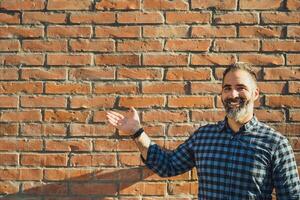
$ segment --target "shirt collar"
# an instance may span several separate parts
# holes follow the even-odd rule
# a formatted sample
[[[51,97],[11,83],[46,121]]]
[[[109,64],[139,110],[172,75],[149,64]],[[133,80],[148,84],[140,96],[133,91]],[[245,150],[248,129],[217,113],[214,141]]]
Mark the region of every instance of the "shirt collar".
[[[254,117],[253,115],[252,119],[245,124],[240,128],[240,131],[246,132],[250,132],[250,130],[251,130],[257,125],[258,121],[255,115]],[[218,122],[218,131],[221,132],[225,130],[226,128],[230,128],[229,127],[227,120],[227,117],[224,117],[226,118],[222,121]]]

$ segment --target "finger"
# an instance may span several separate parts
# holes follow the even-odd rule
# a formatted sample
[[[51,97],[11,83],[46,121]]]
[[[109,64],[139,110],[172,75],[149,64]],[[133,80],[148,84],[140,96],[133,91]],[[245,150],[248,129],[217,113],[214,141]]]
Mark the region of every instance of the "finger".
[[[113,114],[109,113],[107,113],[107,117],[108,116],[117,120],[120,120],[123,119]]]
[[[119,120],[117,120],[111,117],[108,117],[108,120],[114,122],[114,124],[118,124],[119,122]]]
[[[121,118],[123,118],[125,117],[121,114],[113,111],[109,111],[109,113],[110,113]]]

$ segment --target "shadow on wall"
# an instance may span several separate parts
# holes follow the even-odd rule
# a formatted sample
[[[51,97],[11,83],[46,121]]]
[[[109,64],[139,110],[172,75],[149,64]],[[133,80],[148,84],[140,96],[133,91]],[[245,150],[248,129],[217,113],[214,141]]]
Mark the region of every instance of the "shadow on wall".
[[[112,200],[121,195],[139,195],[146,194],[146,182],[142,181],[155,174],[144,167],[138,167],[140,168],[118,169],[120,170],[112,169],[94,170],[70,168],[68,169],[44,169],[44,182],[25,181],[19,186],[20,190],[18,193],[10,194],[0,197],[0,199],[7,200],[82,200]],[[89,174],[85,172],[90,171]]]

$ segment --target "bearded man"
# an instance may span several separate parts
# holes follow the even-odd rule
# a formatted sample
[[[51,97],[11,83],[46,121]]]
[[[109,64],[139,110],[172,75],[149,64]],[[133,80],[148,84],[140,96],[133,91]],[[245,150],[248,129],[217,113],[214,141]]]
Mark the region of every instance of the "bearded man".
[[[132,136],[141,152],[142,158],[146,166],[162,177],[168,177],[177,175],[188,171],[196,166],[198,177],[198,200],[272,200],[272,190],[275,188],[277,200],[300,200],[300,182],[294,154],[292,149],[286,137],[279,133],[265,124],[257,120],[254,114],[254,102],[259,98],[259,91],[257,84],[256,76],[250,65],[243,63],[236,63],[225,70],[223,76],[221,97],[226,113],[225,119],[215,124],[209,124],[201,127],[192,134],[186,141],[173,151],[168,151],[164,150],[151,141],[141,126],[137,111],[131,107],[131,114],[126,117],[117,112],[111,111],[107,112],[107,116],[110,123],[124,133]]]

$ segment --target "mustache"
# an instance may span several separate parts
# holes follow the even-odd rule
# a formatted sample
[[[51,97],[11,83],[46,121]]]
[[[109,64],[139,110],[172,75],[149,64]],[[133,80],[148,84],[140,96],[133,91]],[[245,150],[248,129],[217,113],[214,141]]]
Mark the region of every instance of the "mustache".
[[[229,104],[233,102],[236,103],[237,101],[240,105],[244,105],[246,101],[246,99],[245,98],[237,97],[235,98],[229,98],[224,100],[225,105],[226,104]]]

